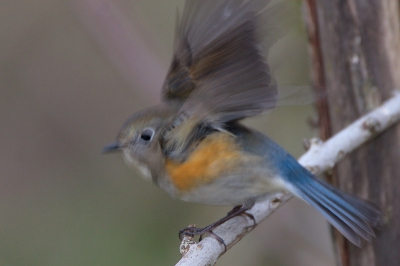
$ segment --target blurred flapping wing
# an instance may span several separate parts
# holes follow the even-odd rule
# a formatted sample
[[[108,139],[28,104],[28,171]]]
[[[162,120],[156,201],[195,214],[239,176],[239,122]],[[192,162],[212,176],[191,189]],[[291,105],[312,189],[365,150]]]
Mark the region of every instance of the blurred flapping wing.
[[[165,102],[172,101],[181,105],[180,114],[171,126],[165,131],[162,141],[166,154],[175,153],[178,157],[188,148],[210,131],[223,129],[225,123],[256,115],[275,106],[277,95],[276,85],[271,75],[270,69],[264,57],[262,43],[266,44],[264,48],[267,51],[281,33],[274,24],[274,19],[282,8],[279,4],[266,8],[270,0],[189,0],[186,4],[182,19],[178,24],[176,32],[175,49],[172,63],[162,90],[162,97]]]

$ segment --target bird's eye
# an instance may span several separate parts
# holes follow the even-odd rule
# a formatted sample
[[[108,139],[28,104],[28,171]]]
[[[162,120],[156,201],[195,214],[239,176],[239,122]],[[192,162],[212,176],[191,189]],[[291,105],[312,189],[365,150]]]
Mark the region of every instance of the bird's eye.
[[[140,136],[141,139],[147,142],[152,140],[153,137],[155,132],[154,131],[154,130],[150,128],[147,128],[143,130]]]

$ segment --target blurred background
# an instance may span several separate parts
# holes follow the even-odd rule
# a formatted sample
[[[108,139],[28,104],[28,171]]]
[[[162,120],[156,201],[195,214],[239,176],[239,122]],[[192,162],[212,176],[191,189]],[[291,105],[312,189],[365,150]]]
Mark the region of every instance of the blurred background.
[[[53,266],[70,265],[173,265],[180,259],[178,230],[192,223],[204,226],[224,216],[230,208],[197,205],[174,200],[151,183],[143,181],[138,174],[127,169],[119,155],[101,155],[102,147],[113,140],[125,119],[134,112],[159,102],[159,92],[172,55],[173,34],[177,9],[182,10],[183,1],[147,0],[35,0],[0,0],[0,240],[0,265],[22,266],[27,265]],[[293,199],[260,225],[218,261],[218,265],[334,265],[334,261],[329,228],[322,216],[301,201]],[[245,122],[269,135],[296,157],[303,154],[302,139],[319,135],[307,125],[307,119],[315,116],[312,105],[283,106],[266,115]],[[309,81],[307,43],[302,22],[300,1],[294,1],[298,13],[292,34],[277,44],[270,54],[270,60],[280,84],[307,85]]]

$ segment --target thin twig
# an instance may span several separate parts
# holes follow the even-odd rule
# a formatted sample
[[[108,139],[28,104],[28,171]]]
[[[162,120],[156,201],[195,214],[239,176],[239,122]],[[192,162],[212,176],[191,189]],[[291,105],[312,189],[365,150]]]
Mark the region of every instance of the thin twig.
[[[385,102],[382,106],[362,117],[325,142],[314,139],[311,146],[310,150],[299,159],[299,162],[316,174],[329,170],[341,159],[346,155],[367,141],[370,140],[400,120],[400,92],[396,90],[394,97]],[[195,243],[186,248],[187,252],[176,265],[180,266],[207,265],[214,265],[219,257],[224,254],[224,247],[214,237],[206,237],[199,243]],[[232,219],[212,231],[225,241],[228,250],[249,232],[253,222],[245,216],[240,216]],[[291,195],[279,193],[270,196],[264,200],[255,204],[252,209],[248,212],[252,214],[258,224],[265,219],[278,208],[292,197]]]
[[[143,39],[135,25],[129,22],[121,9],[111,0],[69,0],[73,9],[88,33],[109,61],[118,71],[121,76],[133,87],[140,86],[139,92],[143,93],[149,99],[158,99],[161,86],[167,69],[167,65],[157,57],[147,43]]]

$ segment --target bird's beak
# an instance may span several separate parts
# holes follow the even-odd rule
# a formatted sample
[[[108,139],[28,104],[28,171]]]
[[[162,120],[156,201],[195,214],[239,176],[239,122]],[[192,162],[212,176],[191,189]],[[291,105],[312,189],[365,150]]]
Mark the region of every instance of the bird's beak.
[[[103,147],[102,152],[103,153],[109,153],[117,151],[119,151],[121,147],[120,143],[117,141],[114,142],[109,144]]]

